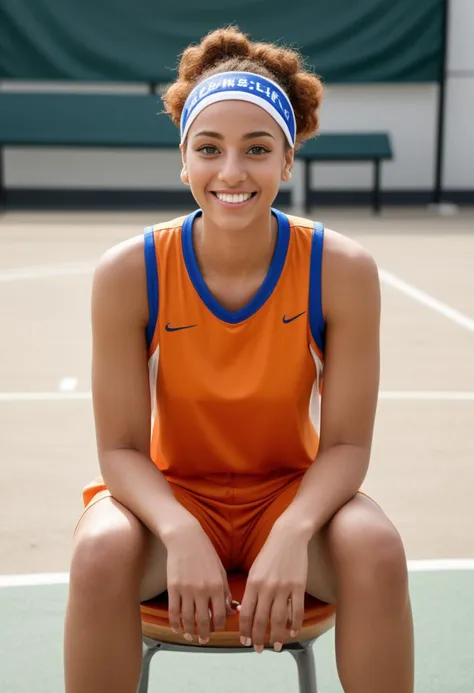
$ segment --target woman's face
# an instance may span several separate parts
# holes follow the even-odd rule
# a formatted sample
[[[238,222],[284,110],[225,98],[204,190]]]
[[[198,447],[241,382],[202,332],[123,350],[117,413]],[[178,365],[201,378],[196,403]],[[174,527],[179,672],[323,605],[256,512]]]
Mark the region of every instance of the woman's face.
[[[277,122],[259,106],[244,101],[224,101],[207,106],[197,117],[189,129],[185,146],[181,148],[184,168],[182,179],[190,185],[194,197],[206,216],[220,226],[248,226],[253,219],[266,214],[273,203],[282,180],[288,180],[294,157],[294,150],[287,147],[284,134]]]

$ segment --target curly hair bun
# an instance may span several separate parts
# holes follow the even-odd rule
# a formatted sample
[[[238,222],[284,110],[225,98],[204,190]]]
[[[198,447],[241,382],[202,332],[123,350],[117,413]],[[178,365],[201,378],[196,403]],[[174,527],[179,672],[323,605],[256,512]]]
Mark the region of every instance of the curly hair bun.
[[[316,134],[319,126],[318,112],[323,98],[323,87],[320,77],[305,68],[303,56],[295,50],[263,42],[253,42],[234,25],[209,32],[198,45],[189,46],[182,54],[179,63],[177,80],[170,85],[163,97],[165,108],[175,125],[179,126],[182,111],[187,98],[194,87],[203,80],[212,75],[227,71],[252,72],[277,82],[287,94],[294,109],[297,129],[296,138],[296,148],[300,147],[302,143]]]

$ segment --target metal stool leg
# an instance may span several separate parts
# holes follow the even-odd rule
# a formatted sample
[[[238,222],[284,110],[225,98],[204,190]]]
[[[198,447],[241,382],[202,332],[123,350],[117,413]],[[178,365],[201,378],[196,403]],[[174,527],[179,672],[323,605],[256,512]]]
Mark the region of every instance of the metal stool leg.
[[[160,643],[151,640],[147,638],[143,638],[143,646],[142,669],[138,693],[148,693],[149,677],[150,664],[153,657],[160,649]]]
[[[301,649],[288,650],[295,659],[298,669],[299,683],[300,693],[317,693],[317,687],[315,661],[314,655],[312,647],[312,643],[301,645]]]

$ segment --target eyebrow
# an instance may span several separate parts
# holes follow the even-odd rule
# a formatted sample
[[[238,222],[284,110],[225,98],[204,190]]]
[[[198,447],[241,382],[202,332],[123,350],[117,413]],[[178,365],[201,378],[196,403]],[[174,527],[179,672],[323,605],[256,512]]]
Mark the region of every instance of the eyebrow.
[[[275,139],[271,133],[264,131],[255,131],[243,135],[242,139],[246,140],[251,139],[262,137],[270,137],[273,139]],[[214,139],[224,140],[224,136],[219,133],[212,131],[201,131],[195,135],[193,139],[195,139],[200,136],[204,136],[211,137],[216,138]]]

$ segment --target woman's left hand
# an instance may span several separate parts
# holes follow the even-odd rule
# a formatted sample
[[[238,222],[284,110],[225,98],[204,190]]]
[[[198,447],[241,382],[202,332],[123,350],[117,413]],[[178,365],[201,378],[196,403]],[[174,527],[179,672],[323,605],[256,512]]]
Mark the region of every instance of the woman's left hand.
[[[263,651],[269,621],[271,626],[270,642],[276,651],[280,651],[288,636],[295,637],[302,626],[304,615],[304,598],[307,580],[308,560],[308,540],[289,528],[280,529],[275,525],[253,564],[248,576],[245,592],[240,609],[240,632],[242,644],[253,645],[257,652]],[[290,630],[286,625],[291,622]]]

